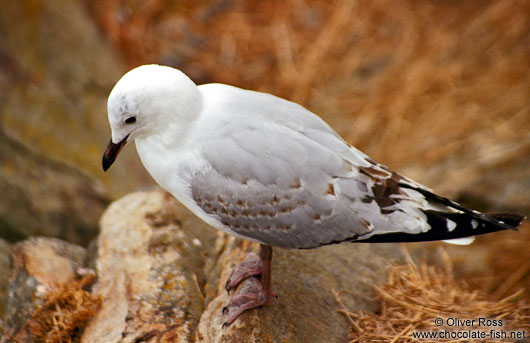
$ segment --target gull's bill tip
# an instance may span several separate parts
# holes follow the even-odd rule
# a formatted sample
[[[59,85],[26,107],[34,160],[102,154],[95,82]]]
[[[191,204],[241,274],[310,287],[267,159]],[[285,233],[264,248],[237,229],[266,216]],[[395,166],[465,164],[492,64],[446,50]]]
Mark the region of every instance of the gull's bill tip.
[[[127,143],[128,135],[125,138],[118,143],[117,144],[112,142],[112,138],[109,142],[103,155],[102,162],[102,167],[105,172],[108,170],[115,160],[125,144]]]

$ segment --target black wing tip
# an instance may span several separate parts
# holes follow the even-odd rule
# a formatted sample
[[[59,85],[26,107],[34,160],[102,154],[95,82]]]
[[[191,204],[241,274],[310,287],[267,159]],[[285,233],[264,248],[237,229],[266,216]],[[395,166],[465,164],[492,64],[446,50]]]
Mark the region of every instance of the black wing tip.
[[[481,235],[509,229],[518,231],[518,227],[527,216],[517,213],[499,213],[495,214],[455,213],[431,210],[423,211],[427,217],[427,222],[432,228],[425,232],[417,233],[395,232],[370,236],[369,238],[356,241],[355,242],[379,243],[400,242],[420,242],[446,240]],[[452,230],[448,230],[448,219],[456,225]]]
[[[504,223],[510,226],[517,231],[517,227],[526,219],[526,216],[520,213],[514,213],[516,212],[512,213],[497,213],[485,214],[488,216],[492,218],[497,221]]]

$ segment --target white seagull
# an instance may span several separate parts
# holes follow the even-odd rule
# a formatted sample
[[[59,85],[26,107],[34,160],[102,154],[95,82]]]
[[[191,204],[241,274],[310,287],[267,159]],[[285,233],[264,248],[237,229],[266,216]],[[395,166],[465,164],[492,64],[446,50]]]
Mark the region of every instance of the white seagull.
[[[346,142],[321,118],[300,105],[269,94],[247,90],[223,84],[207,84],[198,86],[181,71],[167,66],[145,65],[129,71],[114,87],[108,99],[108,118],[112,131],[112,137],[103,156],[103,170],[109,168],[125,144],[134,140],[142,163],[157,183],[208,224],[220,230],[261,244],[260,255],[251,254],[232,273],[225,288],[230,291],[245,279],[252,278],[252,287],[246,287],[229,301],[225,325],[229,325],[245,310],[268,304],[271,300],[270,267],[273,246],[285,248],[312,248],[344,242],[404,242],[458,239],[517,227],[525,217],[518,214],[483,214],[466,208],[446,198],[436,195],[428,188],[401,175],[376,162]]]

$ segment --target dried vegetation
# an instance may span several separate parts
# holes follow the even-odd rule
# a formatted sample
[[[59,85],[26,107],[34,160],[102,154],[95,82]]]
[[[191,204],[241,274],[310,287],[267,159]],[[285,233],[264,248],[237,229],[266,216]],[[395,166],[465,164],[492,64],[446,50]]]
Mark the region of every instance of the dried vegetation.
[[[408,263],[404,265],[395,265],[391,267],[388,281],[377,291],[381,302],[381,311],[373,314],[358,314],[349,312],[339,299],[348,295],[335,293],[336,299],[342,306],[341,311],[351,323],[350,342],[418,342],[431,340],[413,337],[419,332],[435,332],[446,331],[451,333],[480,332],[490,335],[492,330],[510,335],[512,331],[520,334],[519,338],[527,337],[530,332],[530,304],[520,297],[522,290],[501,299],[480,291],[472,290],[462,282],[455,279],[450,261],[446,254],[445,267],[441,269],[429,266],[424,263],[417,264],[408,257]],[[445,339],[431,339],[438,342],[467,342],[476,340],[468,338],[455,338]],[[470,324],[463,324],[466,320],[475,320]],[[486,339],[486,341],[495,341],[495,339]],[[442,323],[436,322],[441,319]]]
[[[44,304],[35,311],[32,317],[28,322],[28,329],[35,342],[42,343],[70,343],[80,336],[88,320],[96,314],[101,304],[100,299],[84,289],[88,285],[93,282],[94,276],[92,273],[78,280],[60,285],[49,291],[44,298]]]

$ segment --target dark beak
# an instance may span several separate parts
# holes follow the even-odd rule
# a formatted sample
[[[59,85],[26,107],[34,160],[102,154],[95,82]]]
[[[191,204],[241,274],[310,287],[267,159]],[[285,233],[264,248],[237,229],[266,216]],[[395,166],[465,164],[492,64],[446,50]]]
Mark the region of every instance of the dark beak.
[[[102,165],[103,169],[105,172],[108,170],[115,160],[120,152],[127,142],[129,135],[127,135],[123,140],[116,144],[112,142],[112,140],[108,143],[107,147],[103,155],[102,161]]]

